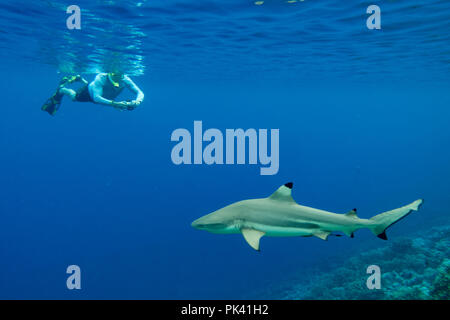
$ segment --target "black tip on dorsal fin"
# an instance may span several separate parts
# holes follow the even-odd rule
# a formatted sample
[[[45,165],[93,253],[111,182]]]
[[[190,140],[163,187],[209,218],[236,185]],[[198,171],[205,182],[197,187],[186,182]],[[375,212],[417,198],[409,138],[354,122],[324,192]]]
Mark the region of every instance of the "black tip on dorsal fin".
[[[352,238],[354,238],[354,233],[352,232],[350,236]],[[356,209],[353,210],[356,211]]]
[[[355,208],[353,208],[352,211],[357,212],[357,209]]]
[[[388,240],[388,239],[386,235],[385,231],[384,231],[378,235],[376,236],[379,237],[379,238],[384,240]]]
[[[290,189],[294,188],[293,187],[293,183],[291,182],[289,182],[284,185],[284,186]]]

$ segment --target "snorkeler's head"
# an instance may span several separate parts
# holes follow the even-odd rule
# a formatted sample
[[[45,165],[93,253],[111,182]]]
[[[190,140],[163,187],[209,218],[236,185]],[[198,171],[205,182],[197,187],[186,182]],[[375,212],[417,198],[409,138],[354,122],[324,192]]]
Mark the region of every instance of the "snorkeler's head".
[[[120,86],[119,82],[124,78],[124,74],[121,72],[115,71],[117,72],[112,72],[108,73],[109,80],[110,80],[114,87],[118,87]]]

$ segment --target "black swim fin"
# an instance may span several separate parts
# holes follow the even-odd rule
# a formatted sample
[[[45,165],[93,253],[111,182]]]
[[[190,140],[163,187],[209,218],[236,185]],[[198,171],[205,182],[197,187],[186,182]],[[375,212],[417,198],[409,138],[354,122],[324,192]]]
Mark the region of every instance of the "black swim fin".
[[[77,81],[83,81],[83,80],[80,75],[76,75],[70,77],[66,76],[62,78],[56,91],[54,95],[47,100],[41,108],[41,110],[48,112],[50,115],[54,116],[60,107],[63,94],[61,94],[59,90],[64,87],[65,87],[66,84],[70,84]]]
[[[59,87],[58,89],[54,95],[47,100],[41,108],[41,110],[48,112],[53,117],[58,110],[61,104],[61,101],[63,96],[60,92],[59,94]]]

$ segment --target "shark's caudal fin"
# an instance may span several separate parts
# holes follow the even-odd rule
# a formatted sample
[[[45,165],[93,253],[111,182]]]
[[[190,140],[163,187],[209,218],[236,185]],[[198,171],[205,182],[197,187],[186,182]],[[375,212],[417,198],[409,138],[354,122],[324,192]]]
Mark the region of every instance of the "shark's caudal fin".
[[[412,211],[417,211],[424,200],[420,199],[415,201],[408,205],[389,211],[379,214],[371,218],[370,221],[374,221],[374,225],[370,227],[371,231],[380,238],[387,241],[387,237],[385,231],[388,227],[395,223],[406,216]]]

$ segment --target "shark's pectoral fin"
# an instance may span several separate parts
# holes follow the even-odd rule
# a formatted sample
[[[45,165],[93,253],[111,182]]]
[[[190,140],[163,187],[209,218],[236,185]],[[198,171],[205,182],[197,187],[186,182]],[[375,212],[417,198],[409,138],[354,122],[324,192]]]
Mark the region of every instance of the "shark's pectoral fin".
[[[261,231],[253,229],[242,228],[241,231],[243,235],[244,238],[251,247],[256,250],[259,251],[259,245],[260,239],[265,233]]]
[[[323,240],[327,240],[327,239],[330,234],[330,232],[319,230],[321,231],[317,231],[313,233],[313,235]]]

